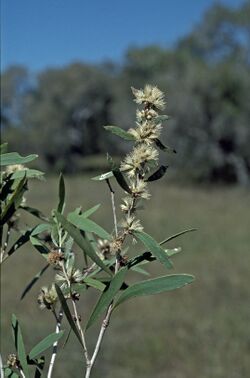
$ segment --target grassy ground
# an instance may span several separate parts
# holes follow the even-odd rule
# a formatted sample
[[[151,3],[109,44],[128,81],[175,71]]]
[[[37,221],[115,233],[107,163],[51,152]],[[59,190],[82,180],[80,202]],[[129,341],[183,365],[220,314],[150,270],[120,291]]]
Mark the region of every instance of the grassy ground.
[[[148,204],[148,210],[141,215],[146,230],[159,240],[188,227],[197,227],[198,231],[176,240],[173,246],[183,246],[183,253],[175,257],[175,273],[191,273],[197,277],[194,284],[176,292],[133,300],[120,307],[113,315],[93,377],[122,378],[166,378],[191,378],[195,377],[210,378],[247,378],[250,373],[250,318],[249,295],[250,260],[250,195],[246,191],[237,189],[208,189],[182,188],[170,185],[165,180],[158,184],[152,185],[152,199]],[[49,312],[41,312],[36,305],[36,296],[40,286],[52,277],[52,272],[47,272],[41,281],[22,302],[18,300],[23,287],[43,265],[45,261],[28,245],[7,261],[2,272],[2,304],[3,308],[2,327],[4,334],[2,345],[4,356],[13,351],[10,328],[10,316],[12,312],[16,313],[21,323],[28,348],[54,329],[53,319]],[[81,205],[86,209],[98,203],[103,204],[95,217],[107,230],[111,227],[111,210],[108,190],[104,183],[96,183],[79,177],[66,179],[69,210]],[[70,377],[83,376],[83,367],[77,341],[72,335],[69,344],[59,354],[54,377]],[[29,204],[38,207],[47,212],[57,201],[57,180],[50,178],[47,183],[33,183],[29,197]],[[87,314],[97,298],[90,290],[88,296],[82,305],[82,312]],[[97,329],[93,329],[88,336],[89,345],[93,345]],[[152,273],[163,270],[156,264],[151,269]],[[138,251],[143,249],[138,245]]]

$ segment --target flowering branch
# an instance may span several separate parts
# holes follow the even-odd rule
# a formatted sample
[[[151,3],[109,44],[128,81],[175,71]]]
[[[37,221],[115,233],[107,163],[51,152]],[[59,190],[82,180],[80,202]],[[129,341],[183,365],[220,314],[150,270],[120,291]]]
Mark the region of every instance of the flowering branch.
[[[168,150],[159,139],[162,128],[162,121],[167,119],[167,116],[159,116],[158,111],[164,109],[165,103],[163,93],[156,87],[146,85],[143,90],[132,89],[137,104],[143,105],[143,109],[138,109],[136,113],[136,127],[126,131],[111,125],[105,128],[125,139],[135,141],[131,152],[127,154],[121,163],[119,168],[112,165],[112,171],[95,178],[101,181],[105,180],[110,192],[114,226],[111,235],[103,228],[89,218],[98,209],[99,205],[85,211],[80,208],[76,209],[66,217],[63,215],[65,206],[65,190],[64,179],[60,175],[59,188],[59,200],[57,209],[52,212],[52,217],[46,220],[47,224],[41,224],[32,230],[30,241],[46,258],[48,264],[57,270],[54,281],[50,287],[42,287],[38,298],[39,308],[51,310],[56,320],[56,331],[40,342],[31,350],[30,355],[26,355],[21,334],[21,330],[15,333],[15,344],[21,348],[17,355],[10,354],[6,365],[11,369],[19,369],[19,374],[23,377],[28,374],[27,358],[41,353],[46,349],[53,347],[47,377],[51,378],[56,360],[58,347],[58,341],[62,335],[61,324],[64,313],[73,331],[83,347],[83,353],[86,364],[85,378],[89,378],[101,347],[102,342],[113,311],[117,306],[132,297],[149,294],[155,294],[179,288],[193,281],[194,277],[186,274],[178,274],[167,275],[127,285],[125,278],[130,269],[134,269],[138,264],[157,260],[168,268],[172,268],[172,263],[169,258],[179,251],[173,250],[164,250],[160,245],[190,230],[186,230],[170,237],[159,243],[143,231],[143,227],[137,216],[141,201],[150,199],[148,183],[159,179],[165,174],[167,167],[162,165],[152,175],[151,170],[158,165],[159,155],[158,149]],[[90,287],[100,290],[101,294],[86,324],[86,329],[82,328],[76,302],[83,291]],[[88,351],[86,341],[86,330],[104,314],[105,313],[97,338],[92,355]],[[124,242],[130,236],[133,241],[140,240],[148,251],[130,259],[125,256]],[[122,214],[122,219],[118,224],[115,200],[115,194],[109,178],[113,175],[126,194],[123,198],[120,207]],[[75,266],[76,261],[73,249],[74,242],[82,250],[85,258],[83,267],[79,270]],[[10,231],[8,217],[6,217],[7,230],[5,243],[1,253],[2,258],[7,249]],[[15,192],[19,205],[25,188],[18,183],[19,192]],[[44,270],[38,273],[27,287],[26,293],[41,276]],[[18,247],[28,241],[25,233],[16,243]],[[17,320],[13,314],[12,327],[16,330]],[[61,307],[57,314],[56,306],[59,299]],[[67,300],[71,300],[72,306],[68,306]],[[37,214],[41,214],[35,209],[30,209]],[[44,235],[49,230],[49,239]],[[104,276],[99,272],[105,272],[109,276]],[[13,199],[11,190],[9,200]],[[2,238],[1,227],[0,232],[0,238]],[[87,263],[90,258],[92,263]]]

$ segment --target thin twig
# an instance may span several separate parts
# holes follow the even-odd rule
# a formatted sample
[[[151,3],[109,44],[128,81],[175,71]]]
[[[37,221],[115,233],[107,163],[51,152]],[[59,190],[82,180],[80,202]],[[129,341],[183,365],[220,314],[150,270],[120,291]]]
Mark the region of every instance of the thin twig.
[[[100,349],[103,338],[106,330],[109,324],[110,319],[113,307],[113,301],[112,301],[109,306],[108,308],[100,330],[94,351],[88,366],[87,366],[85,378],[89,378],[93,367]],[[115,236],[118,237],[118,233],[117,220],[115,204],[115,193],[110,183],[109,179],[106,179],[107,184],[110,190],[111,196],[111,200],[113,215],[115,232]],[[117,273],[120,267],[120,254],[118,251],[116,257],[115,270],[115,274]]]
[[[95,347],[89,366],[87,366],[85,378],[89,378],[93,367],[100,349],[100,348],[104,334],[108,326],[110,318],[112,312],[113,304],[110,304],[105,317],[102,323],[102,327],[101,327]]]
[[[93,263],[91,266],[84,270],[83,278],[86,278],[91,272],[92,274],[92,272],[96,267],[96,263]]]
[[[111,199],[113,215],[115,231],[115,235],[117,238],[118,234],[117,220],[116,213],[115,202],[114,195],[115,193],[110,183],[109,179],[106,179],[107,184],[110,190],[111,195]]]
[[[26,378],[26,377],[22,369],[20,368],[18,368],[18,370],[22,378]]]
[[[0,354],[0,377],[3,378],[4,378],[4,374],[3,363],[1,353]]]
[[[47,378],[51,378],[53,369],[54,367],[55,361],[57,354],[58,345],[58,341],[55,341],[53,345],[53,350],[49,366]],[[61,328],[61,324],[63,316],[63,313],[62,308],[60,308],[58,316],[57,315],[54,309],[53,312],[56,320],[56,333],[59,333]]]

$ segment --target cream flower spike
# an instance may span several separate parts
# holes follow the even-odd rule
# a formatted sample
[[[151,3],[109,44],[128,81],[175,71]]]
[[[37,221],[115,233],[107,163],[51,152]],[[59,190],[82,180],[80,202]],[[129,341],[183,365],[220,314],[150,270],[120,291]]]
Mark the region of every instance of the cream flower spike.
[[[166,104],[164,99],[164,95],[162,91],[159,90],[156,86],[146,85],[142,91],[142,89],[138,90],[132,87],[131,88],[133,93],[135,97],[134,101],[138,104],[143,104],[148,103],[152,105],[156,108],[160,110],[164,109]]]

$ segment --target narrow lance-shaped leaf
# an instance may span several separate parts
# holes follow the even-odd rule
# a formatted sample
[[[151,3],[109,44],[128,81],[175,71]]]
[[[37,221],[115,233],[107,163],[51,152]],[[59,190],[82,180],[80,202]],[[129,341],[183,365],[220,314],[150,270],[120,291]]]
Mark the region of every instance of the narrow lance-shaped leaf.
[[[27,178],[36,178],[45,180],[44,179],[44,173],[38,170],[33,169],[29,169],[27,168],[25,169],[16,171],[10,176],[14,179],[22,179],[25,175],[26,177]]]
[[[32,236],[33,236],[37,235],[46,231],[50,231],[51,229],[51,224],[47,223],[41,223],[35,227],[32,232]]]
[[[77,245],[101,268],[109,274],[112,275],[111,271],[109,269],[99,257],[95,252],[95,251],[92,246],[92,245],[87,239],[82,236],[81,232],[66,220],[64,216],[63,216],[59,213],[55,213],[55,215],[60,223],[62,224],[62,226],[69,234],[74,240]]]
[[[28,163],[32,161],[38,157],[39,156],[34,154],[24,157],[20,156],[19,154],[15,152],[13,152],[9,153],[1,154],[0,163],[1,166],[13,165],[18,164],[24,164]]]
[[[169,237],[160,242],[159,244],[162,245],[180,236],[190,232],[196,231],[198,229],[193,228],[192,229],[188,229],[180,232]]]
[[[87,323],[86,328],[87,329],[99,318],[102,313],[106,310],[113,300],[115,296],[120,289],[124,281],[124,280],[127,270],[126,266],[120,270],[118,272],[113,278],[109,285],[108,289],[103,292],[96,305]]]
[[[15,190],[12,188],[14,181],[10,176],[8,178],[0,182],[4,185],[1,187],[0,196],[0,201],[5,201],[8,195],[10,195]]]
[[[103,181],[107,179],[111,178],[115,175],[113,175],[113,171],[109,171],[109,172],[104,173],[100,175],[93,177],[92,180],[99,181]],[[122,169],[121,171],[123,171]]]
[[[136,266],[131,267],[131,271],[132,270],[143,275],[150,276],[150,274],[145,270],[140,267],[135,265]]]
[[[4,143],[0,145],[0,153],[1,155],[7,153],[8,145],[8,143]],[[1,160],[1,156],[0,158]]]
[[[98,204],[89,209],[83,212],[81,215],[82,216],[86,218],[87,218],[98,210],[100,206],[100,204]]]
[[[57,210],[59,213],[63,213],[63,212],[65,205],[65,186],[64,179],[62,174],[60,174],[59,183],[59,201],[58,205]]]
[[[40,240],[33,236],[30,236],[30,241],[37,251],[47,260],[48,253],[50,252],[46,245],[40,241]]]
[[[113,172],[111,171],[104,173],[100,175],[93,177],[92,180],[99,181],[103,181],[109,178],[113,177]]]
[[[114,126],[104,126],[105,129],[118,136],[125,140],[134,141],[135,139],[135,137],[130,133],[118,127]]]
[[[25,377],[28,378],[29,376],[29,371],[27,361],[26,353],[22,335],[21,328],[17,319],[15,315],[13,313],[12,315],[12,329],[15,345],[18,357],[20,361]]]
[[[161,123],[166,121],[170,119],[171,117],[167,115],[158,115],[156,118],[156,122],[160,122]]]
[[[51,264],[47,264],[36,274],[28,284],[23,291],[20,299],[22,300],[35,284],[43,274],[48,268],[50,265]]]
[[[145,246],[160,262],[168,268],[172,268],[172,264],[164,250],[151,236],[144,232],[138,231],[134,231],[134,234]]]
[[[125,301],[133,297],[149,295],[161,293],[161,292],[174,290],[182,287],[193,282],[195,276],[184,274],[174,274],[160,277],[153,279],[142,281],[131,286],[124,291],[122,293],[119,298],[115,304],[115,308],[116,307]]]
[[[92,232],[94,233],[101,238],[110,240],[111,239],[111,235],[107,232],[100,226],[93,221],[81,215],[78,215],[73,212],[74,213],[69,213],[67,218],[70,223],[71,223],[78,228],[86,232]]]
[[[84,348],[81,338],[81,337],[77,328],[74,320],[71,314],[71,312],[69,308],[62,292],[60,288],[57,284],[55,284],[55,288],[60,302],[62,306],[63,310],[71,328],[75,334],[81,345]]]
[[[19,206],[21,204],[24,192],[27,190],[26,182],[26,178],[24,177],[19,183],[10,198],[1,215],[1,222],[0,224],[3,225],[8,221],[15,212]]]
[[[9,368],[5,368],[7,367],[3,368],[4,370],[4,376],[10,378],[19,378],[19,375],[14,372],[14,371]]]
[[[129,260],[127,264],[128,269],[130,269],[135,266],[144,264],[150,262],[155,261],[157,257],[154,257],[150,251],[146,251],[141,254],[134,257]],[[172,236],[171,236],[159,243],[159,245],[162,245],[171,240],[177,238],[177,237],[189,232],[196,231],[196,229],[188,229],[190,230],[185,230]],[[175,255],[180,252],[181,252],[181,247],[176,247],[178,248],[168,249],[164,249],[164,250],[168,257],[171,257]]]
[[[122,189],[128,193],[131,194],[131,190],[128,185],[124,177],[116,163],[115,163],[110,155],[107,155],[107,159],[110,165],[114,176],[117,182]],[[108,178],[106,181],[111,189]]]
[[[155,139],[155,143],[158,148],[166,152],[172,153],[176,153],[176,150],[170,147],[163,144],[159,139]]]
[[[175,247],[177,248],[169,249],[165,249],[165,251],[169,258],[170,257],[171,257],[181,252],[182,251],[181,247]]]
[[[46,350],[52,346],[54,342],[58,341],[63,335],[65,331],[61,331],[57,333],[53,333],[49,335],[42,340],[34,347],[32,349],[29,354],[29,358],[32,359],[33,359]]]
[[[127,183],[124,177],[119,168],[114,168],[113,171],[114,177],[115,177],[117,182],[124,191],[130,194],[132,193],[130,188]]]
[[[72,237],[71,236],[66,240],[65,245],[64,252],[64,256],[66,260],[70,257],[72,253],[72,249],[74,241]]]
[[[32,230],[28,230],[22,235],[17,240],[12,246],[9,250],[7,254],[7,256],[9,256],[13,254],[13,253],[27,242],[28,242],[32,233],[34,229],[30,229]]]
[[[96,289],[103,292],[105,290],[106,286],[107,285],[105,285],[100,281],[96,279],[94,279],[90,277],[86,277],[84,280],[84,281],[87,285]]]
[[[158,180],[164,176],[168,167],[168,166],[161,165],[159,169],[150,176],[148,177],[146,181],[149,182],[155,181]]]

